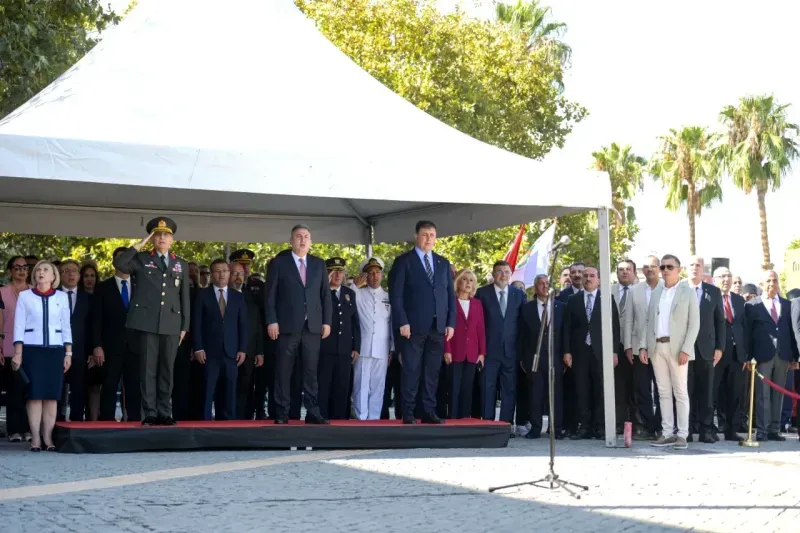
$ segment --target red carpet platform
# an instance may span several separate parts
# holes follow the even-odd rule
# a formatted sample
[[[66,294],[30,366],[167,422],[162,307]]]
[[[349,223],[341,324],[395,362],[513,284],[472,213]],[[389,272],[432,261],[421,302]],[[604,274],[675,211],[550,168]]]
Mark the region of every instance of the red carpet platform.
[[[286,425],[276,425],[270,421],[181,422],[171,427],[144,427],[135,422],[60,422],[55,425],[54,438],[58,451],[66,453],[103,453],[227,449],[288,449],[292,447],[323,449],[392,449],[415,448],[494,448],[507,446],[510,435],[510,426],[506,423],[468,419],[464,420],[450,420],[440,425],[415,424],[407,426],[396,420],[366,421],[334,421],[329,425],[307,425],[301,421],[292,421]]]

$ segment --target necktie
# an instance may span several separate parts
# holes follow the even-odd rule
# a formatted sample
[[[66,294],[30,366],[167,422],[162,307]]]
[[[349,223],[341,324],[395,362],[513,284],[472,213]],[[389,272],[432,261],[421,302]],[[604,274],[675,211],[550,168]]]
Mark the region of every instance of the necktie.
[[[774,300],[772,301],[771,316],[775,324],[777,325],[779,321],[779,318],[777,313],[775,301]]]
[[[302,259],[299,259],[300,266],[299,267],[299,272],[301,280],[304,286],[306,285],[307,278],[306,277],[307,272],[306,271],[306,267],[304,259],[300,258]]]
[[[725,308],[726,319],[729,324],[732,324],[733,320],[732,307],[731,309],[730,302],[730,297],[729,295],[725,295],[724,302],[725,303],[724,310]]]
[[[500,292],[499,303],[502,317],[505,317],[506,309],[507,307],[506,294],[505,290],[501,291]]]
[[[224,292],[223,289],[218,289],[219,291],[219,307],[222,317],[224,317],[226,308],[226,304],[224,296]]]
[[[130,302],[129,297],[129,293],[127,285],[128,281],[126,280],[121,280],[121,295],[124,306],[126,310],[129,308],[129,304]]]
[[[69,290],[71,291],[68,291],[68,297],[70,313],[72,313],[74,309],[73,295],[73,291]]]
[[[623,286],[623,294],[621,299],[620,300],[619,307],[620,315],[624,311],[628,294],[629,287],[625,286],[624,288]]]
[[[591,323],[591,317],[593,309],[593,300],[594,296],[591,293],[587,294],[586,312],[587,322]],[[591,344],[591,332],[590,334],[591,327],[587,331],[586,340],[586,344],[590,346]]]
[[[424,257],[424,263],[425,269],[431,283],[433,284],[434,282],[434,276],[432,268],[427,254],[425,254]]]
[[[161,255],[161,266],[162,272],[166,272],[167,270],[167,264],[166,257],[163,255]]]

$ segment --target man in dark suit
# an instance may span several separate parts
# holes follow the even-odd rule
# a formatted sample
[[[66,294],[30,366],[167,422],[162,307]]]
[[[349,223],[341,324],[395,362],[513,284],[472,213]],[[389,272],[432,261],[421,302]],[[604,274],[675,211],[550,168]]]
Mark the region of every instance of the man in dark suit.
[[[97,365],[103,366],[105,371],[101,393],[99,421],[116,421],[117,392],[122,378],[124,394],[123,401],[127,408],[127,420],[132,421],[141,421],[141,395],[139,379],[139,362],[133,347],[130,331],[126,327],[127,312],[130,305],[132,290],[129,275],[115,269],[114,276],[98,284],[94,292],[95,310],[93,314],[93,331],[94,347],[93,356]],[[126,249],[122,247],[116,249],[113,254],[114,259]]]
[[[403,423],[408,424],[417,423],[414,415],[421,378],[424,380],[422,390],[422,423],[444,423],[436,414],[436,394],[444,352],[444,342],[452,337],[456,322],[456,304],[453,274],[448,260],[432,251],[436,241],[436,225],[429,221],[418,221],[415,230],[415,248],[399,256],[393,264],[389,278],[389,292],[393,326],[405,341],[401,342],[402,350]]]
[[[776,272],[769,270],[763,273],[761,283],[762,295],[749,301],[745,306],[745,337],[748,349],[748,355],[757,361],[756,370],[767,379],[782,386],[786,381],[786,377],[790,368],[796,368],[798,357],[798,346],[792,321],[792,309],[789,301],[779,296],[779,280]],[[756,436],[758,441],[773,440],[783,442],[786,438],[780,435],[780,421],[782,405],[782,393],[771,389],[765,382],[756,379]]]
[[[332,317],[331,295],[328,278],[323,260],[308,253],[311,245],[310,229],[304,225],[296,225],[291,232],[291,253],[276,256],[270,263],[266,283],[266,318],[269,338],[277,341],[275,390],[276,412],[275,424],[284,424],[288,422],[290,402],[290,383],[295,362],[299,356],[302,362],[304,403],[306,408],[306,423],[317,424],[326,424],[330,421],[321,416],[318,404],[318,362],[320,342],[329,336]]]
[[[173,370],[178,347],[188,330],[191,313],[188,277],[188,267],[185,261],[170,251],[178,224],[166,217],[158,217],[148,222],[146,229],[148,236],[116,257],[113,262],[116,269],[133,277],[132,299],[126,324],[129,329],[134,330],[134,347],[140,359],[140,379],[143,416],[142,425],[176,425],[172,416],[171,399],[173,380]],[[152,240],[154,248],[151,252],[141,252],[142,248]]]
[[[714,369],[721,359],[726,343],[725,317],[720,289],[703,281],[704,261],[702,257],[695,256],[690,259],[688,284],[696,292],[700,308],[700,329],[695,344],[695,360],[689,362],[688,377],[688,391],[690,399],[690,431],[687,441],[692,442],[692,433],[697,432],[701,442],[708,443],[716,442],[718,438],[713,429]]]
[[[493,284],[482,287],[477,291],[475,296],[483,305],[486,336],[486,354],[484,370],[482,418],[486,420],[495,420],[496,391],[499,380],[501,398],[500,421],[511,423],[514,412],[516,393],[516,372],[518,356],[517,345],[519,321],[522,307],[526,301],[526,294],[522,291],[508,284],[512,273],[509,263],[498,260],[493,266]]]
[[[240,262],[234,261],[230,265],[231,275],[229,287],[233,290],[241,293],[244,298],[248,323],[248,339],[246,345],[246,360],[238,367],[237,378],[236,418],[242,420],[252,420],[257,407],[254,402],[254,371],[264,367],[264,340],[266,336],[266,331],[259,305],[254,296],[254,292],[245,287],[245,268]],[[263,410],[263,395],[260,402]]]
[[[85,417],[86,397],[86,377],[88,358],[93,349],[92,322],[93,298],[91,294],[78,290],[78,285],[80,278],[80,265],[72,259],[67,259],[61,264],[62,278],[62,285],[61,290],[67,293],[71,312],[71,323],[73,343],[73,363],[66,375],[66,381],[69,385],[69,421],[83,421]]]
[[[550,423],[555,432],[555,439],[563,439],[564,434],[562,427],[563,357],[561,333],[563,324],[565,304],[555,299],[555,308],[549,308],[545,319],[540,358],[538,366],[534,371],[533,365],[549,290],[549,280],[547,275],[541,274],[534,279],[535,299],[527,303],[522,307],[520,320],[519,365],[522,372],[526,375],[529,391],[530,417],[531,429],[524,437],[530,439],[541,438],[545,407],[548,403],[549,393],[549,327],[550,319],[554,318],[553,358],[554,378],[554,408],[555,420]]]
[[[563,393],[564,429],[571,434],[577,431],[580,420],[577,396],[577,388],[574,370],[567,367],[563,377]],[[569,266],[569,282],[561,291],[557,296],[558,300],[566,304],[570,296],[579,293],[583,288],[585,264],[581,262],[576,262]]]
[[[230,420],[235,418],[236,408],[237,367],[245,362],[248,339],[248,320],[244,296],[239,292],[228,288],[230,277],[229,267],[225,259],[215,259],[211,265],[211,285],[198,291],[195,305],[193,330],[195,358],[205,369],[204,420],[212,420],[212,407],[219,382],[222,388],[222,405],[215,404],[215,420]]]
[[[583,289],[585,264],[581,262],[575,262],[569,268],[569,285],[563,288],[557,296],[558,300],[564,303],[566,303],[569,297],[579,292]]]
[[[319,401],[320,411],[323,417],[343,421],[349,417],[348,400],[352,366],[358,358],[361,344],[361,333],[355,291],[343,286],[345,262],[341,257],[327,259],[326,266],[328,272],[332,303],[332,321],[331,334],[321,342],[319,366]]]
[[[744,331],[745,319],[745,301],[741,296],[731,291],[733,278],[730,271],[725,267],[718,267],[714,273],[715,286],[720,289],[725,317],[725,331],[726,343],[722,357],[714,370],[714,391],[713,396],[716,401],[718,417],[720,424],[725,420],[724,431],[724,439],[738,442],[744,439],[735,432],[741,423],[740,415],[745,376],[743,368],[748,359],[746,348]]]
[[[585,266],[583,290],[568,299],[565,315],[562,341],[564,353],[563,359],[566,366],[574,370],[578,404],[581,427],[571,438],[577,440],[595,438],[602,439],[604,432],[604,410],[602,354],[602,334],[598,268],[591,266]],[[615,299],[612,297],[611,303],[612,313],[612,349],[617,349],[620,343],[619,337],[620,329],[619,316]],[[614,367],[618,365],[618,354],[613,353]]]

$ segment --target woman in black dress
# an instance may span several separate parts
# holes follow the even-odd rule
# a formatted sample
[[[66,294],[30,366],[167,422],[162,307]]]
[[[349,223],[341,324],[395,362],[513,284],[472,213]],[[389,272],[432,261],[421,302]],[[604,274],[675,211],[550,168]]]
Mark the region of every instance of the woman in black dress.
[[[102,363],[98,363],[94,356],[89,356],[87,363],[88,367],[86,375],[86,421],[97,421],[99,416],[101,390],[104,379],[104,370]],[[98,280],[98,272],[94,263],[88,262],[83,264],[80,270],[80,276],[78,286],[78,291],[93,294]]]
[[[14,329],[14,354],[11,367],[16,371],[22,369],[29,381],[27,411],[32,436],[31,451],[41,451],[42,439],[48,451],[55,451],[52,438],[57,412],[57,402],[61,397],[64,375],[71,365],[72,355],[72,338],[69,303],[66,293],[54,289],[59,286],[60,276],[55,266],[50,261],[39,261],[33,269],[32,274],[33,288],[20,293],[16,307]]]

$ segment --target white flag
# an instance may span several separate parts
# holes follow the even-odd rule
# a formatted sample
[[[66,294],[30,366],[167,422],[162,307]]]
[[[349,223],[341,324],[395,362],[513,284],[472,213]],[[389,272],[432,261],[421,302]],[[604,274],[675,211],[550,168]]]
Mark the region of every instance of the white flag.
[[[550,251],[552,249],[555,231],[555,224],[551,224],[548,228],[535,242],[520,260],[517,265],[511,277],[511,282],[516,281],[522,281],[525,285],[526,289],[531,287],[537,275],[542,274],[548,274]]]

